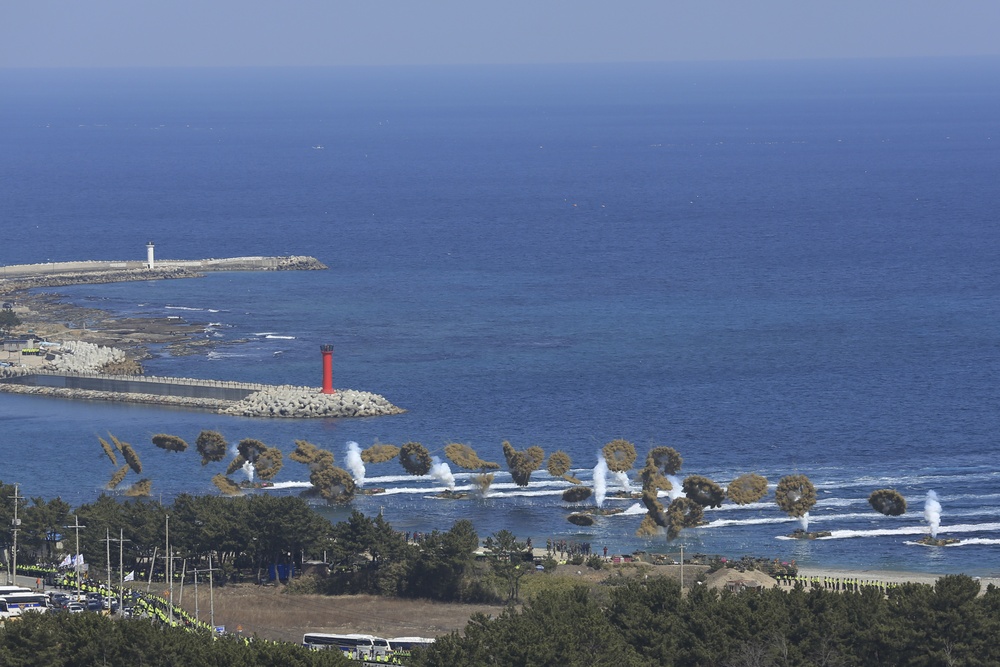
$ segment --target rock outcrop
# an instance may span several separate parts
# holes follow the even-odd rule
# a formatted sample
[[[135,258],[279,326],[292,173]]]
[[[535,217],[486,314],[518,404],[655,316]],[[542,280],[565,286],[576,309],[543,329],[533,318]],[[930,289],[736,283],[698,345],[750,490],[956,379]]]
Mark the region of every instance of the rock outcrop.
[[[318,388],[287,386],[274,386],[255,393],[221,411],[225,414],[252,417],[303,418],[354,417],[369,417],[399,414],[405,411],[393,405],[382,396],[367,392],[352,390],[340,390],[333,394],[321,394]]]
[[[97,371],[105,367],[126,364],[129,360],[128,355],[123,351],[114,347],[100,346],[87,342],[70,340],[59,345],[48,348],[45,367],[50,370],[65,373],[77,373]]]

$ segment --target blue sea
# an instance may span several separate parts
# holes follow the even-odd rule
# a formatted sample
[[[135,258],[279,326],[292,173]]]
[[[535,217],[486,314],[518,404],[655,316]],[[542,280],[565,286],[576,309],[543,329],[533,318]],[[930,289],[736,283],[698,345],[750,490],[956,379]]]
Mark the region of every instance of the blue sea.
[[[472,501],[435,499],[446,478],[408,477],[396,462],[366,467],[364,484],[387,492],[319,510],[335,521],[354,509],[383,515],[400,530],[427,532],[470,518],[482,537],[506,527],[522,538],[585,541],[595,550],[767,556],[813,565],[1000,575],[1000,274],[997,196],[1000,150],[1000,59],[955,59],[386,69],[0,70],[0,265],[90,259],[144,259],[148,240],[162,259],[310,254],[330,267],[320,272],[210,274],[202,278],[59,288],[68,301],[122,314],[178,317],[203,325],[212,347],[178,358],[159,348],[144,367],[151,374],[320,386],[322,343],[335,345],[335,386],[377,392],[408,411],[400,416],[355,420],[258,420],[171,409],[0,395],[0,478],[30,497],[60,497],[75,506],[97,499],[113,470],[97,440],[109,432],[137,447],[156,497],[167,503],[178,493],[217,493],[209,479],[223,468],[152,446],[151,435],[168,432],[193,443],[201,429],[217,429],[232,443],[255,437],[290,454],[299,438],[329,449],[346,466],[348,444],[420,442],[440,458],[448,442],[467,442],[485,459],[502,462],[501,442],[568,452],[576,475],[593,486],[600,447],[618,437],[634,442],[641,458],[651,446],[671,445],[685,457],[681,475],[704,474],[723,485],[746,471],[767,476],[772,490],[761,503],[706,510],[706,526],[685,530],[677,540],[635,538],[642,512],[636,501],[606,498],[602,506],[627,510],[582,529],[566,521],[565,483],[539,470],[523,490],[500,472],[490,498]],[[788,474],[807,474],[819,490],[808,528],[833,534],[816,542],[784,539],[798,524],[774,505],[774,484]],[[940,496],[939,536],[960,539],[956,546],[931,548],[914,544],[938,518],[923,512],[929,490]],[[866,498],[879,488],[896,488],[909,502],[904,517],[873,512]],[[287,459],[272,493],[299,493],[308,482],[308,470]],[[607,477],[609,493],[624,487],[616,476]],[[470,476],[451,466],[459,489]]]

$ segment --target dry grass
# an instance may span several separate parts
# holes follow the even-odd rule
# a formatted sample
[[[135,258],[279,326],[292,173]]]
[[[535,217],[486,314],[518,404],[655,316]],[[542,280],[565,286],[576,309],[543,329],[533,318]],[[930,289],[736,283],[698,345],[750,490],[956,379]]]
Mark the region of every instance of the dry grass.
[[[214,589],[214,616],[216,625],[224,625],[227,631],[292,642],[300,642],[305,632],[362,633],[386,637],[403,636],[434,637],[464,628],[472,614],[478,612],[497,616],[504,608],[499,605],[448,604],[422,600],[407,600],[364,595],[334,596],[285,594],[283,586],[260,586],[249,584],[239,584]],[[199,618],[207,623],[210,619],[209,591],[206,586],[199,586],[198,604]],[[183,598],[175,590],[175,596],[189,612],[195,613],[194,587],[186,586]]]
[[[286,594],[284,586],[244,584],[236,584],[214,589],[215,625],[225,625],[227,631],[291,642],[300,642],[305,632],[356,633],[371,634],[384,637],[411,636],[433,637],[464,629],[470,617],[475,613],[497,616],[504,610],[504,605],[456,604],[361,595],[326,596],[320,595]],[[564,590],[581,585],[589,587],[598,599],[605,599],[610,589],[601,583],[608,579],[618,582],[648,576],[678,577],[679,568],[675,566],[654,566],[638,563],[609,566],[599,571],[583,566],[561,565],[552,573],[532,572],[521,581],[521,599],[527,601],[542,591]],[[201,621],[210,622],[210,604],[208,587],[201,585],[198,592],[198,614]],[[193,614],[195,610],[194,588],[188,585],[182,596],[179,590],[173,591],[178,603]],[[686,586],[694,585],[694,579],[707,567],[685,566],[684,571]]]

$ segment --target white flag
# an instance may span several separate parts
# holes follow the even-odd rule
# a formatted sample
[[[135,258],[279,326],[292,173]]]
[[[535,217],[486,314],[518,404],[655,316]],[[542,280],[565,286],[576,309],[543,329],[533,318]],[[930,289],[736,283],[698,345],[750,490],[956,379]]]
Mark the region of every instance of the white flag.
[[[135,575],[135,571],[131,571],[124,577],[124,581],[128,582],[129,581],[134,581]]]
[[[77,555],[73,561],[73,565],[76,566],[82,566],[85,564],[83,555],[81,554],[77,554]]]
[[[73,565],[73,557],[67,554],[64,559],[60,562],[59,567],[69,567]]]

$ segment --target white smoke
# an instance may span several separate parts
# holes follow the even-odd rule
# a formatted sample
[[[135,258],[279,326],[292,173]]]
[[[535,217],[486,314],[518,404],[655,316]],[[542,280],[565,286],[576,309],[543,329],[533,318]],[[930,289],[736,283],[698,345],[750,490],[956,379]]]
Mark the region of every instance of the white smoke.
[[[809,513],[807,512],[797,519],[799,520],[800,526],[804,532],[808,532],[809,522]]]
[[[252,463],[245,461],[241,468],[242,472],[246,475],[248,482],[254,482],[255,469]]]
[[[595,503],[597,507],[602,507],[605,498],[607,487],[607,479],[608,467],[602,451],[598,450],[598,462],[593,471],[593,482]]]
[[[666,475],[667,480],[671,483],[672,487],[667,493],[670,501],[672,501],[682,496],[684,492],[682,488],[683,484],[679,477],[672,475]]]
[[[429,471],[430,475],[444,484],[449,491],[454,490],[455,486],[455,479],[447,462],[442,462],[439,457],[434,456],[432,460],[432,465]]]
[[[935,491],[929,490],[925,501],[924,510],[924,516],[930,527],[931,538],[936,538],[940,525],[941,516],[942,512],[942,508]]]
[[[361,457],[361,450],[359,444],[353,441],[347,442],[346,465],[352,476],[357,487],[363,487],[365,480],[365,476],[366,472],[364,463]]]
[[[629,479],[627,473],[623,471],[615,472],[614,475],[624,491],[627,493],[631,493],[632,491]]]

